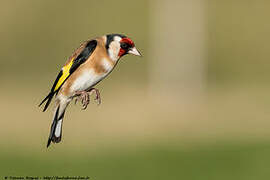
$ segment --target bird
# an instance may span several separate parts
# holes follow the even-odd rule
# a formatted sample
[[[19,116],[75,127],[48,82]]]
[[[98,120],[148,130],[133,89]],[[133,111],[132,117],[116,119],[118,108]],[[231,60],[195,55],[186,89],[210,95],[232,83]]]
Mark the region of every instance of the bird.
[[[97,105],[101,103],[100,91],[94,87],[97,84],[112,72],[121,57],[130,54],[137,56],[142,56],[135,46],[134,42],[128,37],[122,34],[109,34],[84,41],[73,53],[61,69],[53,84],[51,89],[46,97],[40,102],[39,107],[44,103],[46,103],[42,111],[45,112],[55,96],[55,106],[53,112],[53,121],[51,125],[50,132],[47,144],[47,148],[50,146],[51,142],[58,143],[62,140],[62,129],[63,121],[66,109],[74,97],[75,99],[75,104],[80,99],[84,110],[86,109],[90,99],[90,95],[94,92]]]

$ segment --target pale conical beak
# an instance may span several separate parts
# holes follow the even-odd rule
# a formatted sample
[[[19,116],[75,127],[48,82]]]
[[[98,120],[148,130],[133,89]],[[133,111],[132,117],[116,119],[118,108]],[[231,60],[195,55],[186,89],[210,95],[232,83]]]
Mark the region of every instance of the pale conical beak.
[[[135,47],[131,48],[128,52],[128,54],[132,54],[136,56],[142,56],[140,52],[135,48],[137,47]]]

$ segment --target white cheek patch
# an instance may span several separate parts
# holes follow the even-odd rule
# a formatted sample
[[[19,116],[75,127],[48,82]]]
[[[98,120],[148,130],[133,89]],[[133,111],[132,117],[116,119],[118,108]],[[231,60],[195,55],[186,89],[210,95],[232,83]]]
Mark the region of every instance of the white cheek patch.
[[[120,43],[118,41],[115,41],[111,42],[111,43],[108,50],[110,58],[114,61],[117,61],[119,58],[118,53],[119,55],[120,47]]]
[[[114,41],[120,42],[122,38],[118,36],[115,36],[114,39]]]

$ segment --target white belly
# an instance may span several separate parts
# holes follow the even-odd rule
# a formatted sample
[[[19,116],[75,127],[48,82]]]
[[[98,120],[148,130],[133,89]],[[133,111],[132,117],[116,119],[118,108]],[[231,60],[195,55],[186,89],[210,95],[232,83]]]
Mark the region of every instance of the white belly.
[[[104,59],[100,60],[102,61],[102,65],[106,72],[101,74],[97,74],[94,70],[95,69],[88,69],[83,72],[82,73],[74,82],[72,86],[71,87],[71,92],[80,91],[84,91],[94,86],[95,85],[104,78],[112,71],[114,66],[111,64],[110,64],[108,60],[104,58]]]
[[[108,73],[100,74],[94,73],[96,72],[92,69],[88,70],[86,70],[76,79],[71,87],[71,92],[79,91],[83,91],[88,89],[94,86],[95,85],[105,77],[109,72]]]

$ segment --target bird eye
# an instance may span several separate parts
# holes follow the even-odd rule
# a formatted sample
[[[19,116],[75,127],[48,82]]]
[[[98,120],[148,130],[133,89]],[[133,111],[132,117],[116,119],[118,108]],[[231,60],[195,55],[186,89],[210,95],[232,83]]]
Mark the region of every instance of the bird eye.
[[[126,43],[122,43],[121,46],[122,49],[128,49],[130,45]]]

